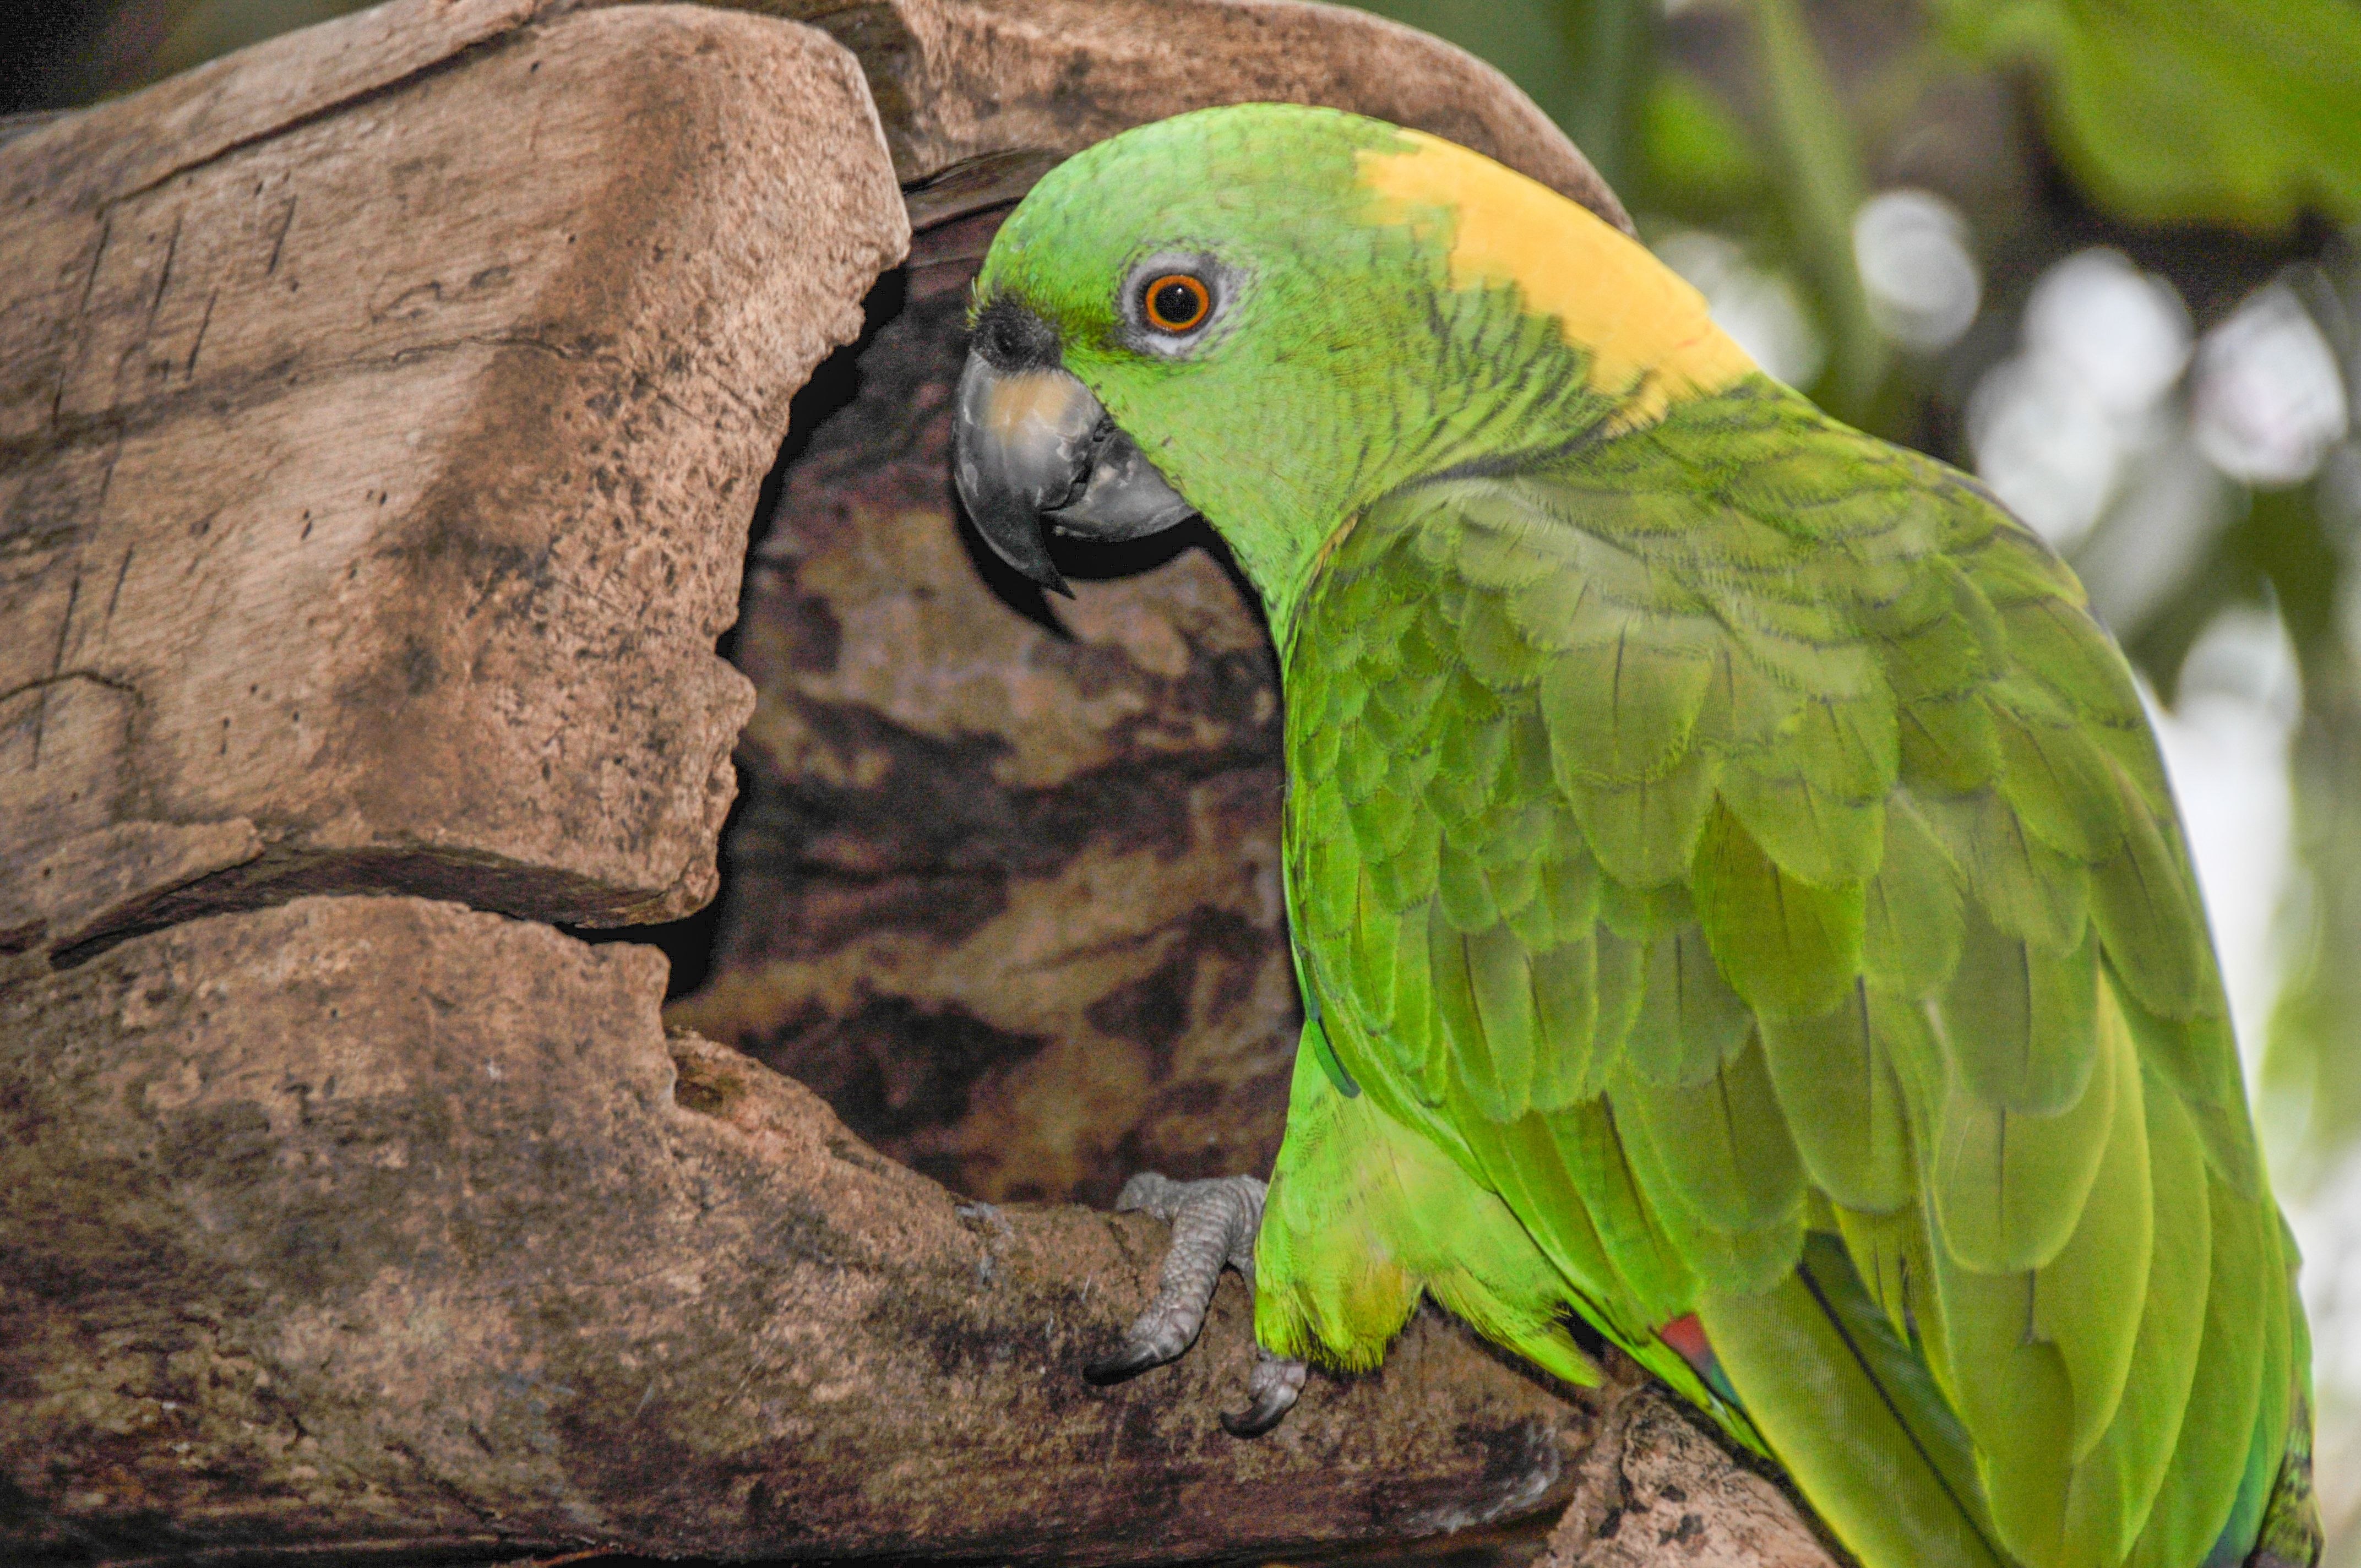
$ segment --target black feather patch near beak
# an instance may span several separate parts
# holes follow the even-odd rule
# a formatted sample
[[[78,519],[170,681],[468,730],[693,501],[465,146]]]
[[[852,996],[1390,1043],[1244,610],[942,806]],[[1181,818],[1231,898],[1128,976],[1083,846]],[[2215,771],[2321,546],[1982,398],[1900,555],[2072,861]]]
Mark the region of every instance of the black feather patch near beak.
[[[1055,337],[1032,312],[1002,299],[984,311],[960,383],[955,418],[954,468],[960,494],[981,535],[996,554],[1030,579],[1061,594],[1071,593],[1047,549],[1046,531],[1105,542],[1135,538],[1176,525],[1194,511],[1113,421],[1086,386],[1059,364]]]

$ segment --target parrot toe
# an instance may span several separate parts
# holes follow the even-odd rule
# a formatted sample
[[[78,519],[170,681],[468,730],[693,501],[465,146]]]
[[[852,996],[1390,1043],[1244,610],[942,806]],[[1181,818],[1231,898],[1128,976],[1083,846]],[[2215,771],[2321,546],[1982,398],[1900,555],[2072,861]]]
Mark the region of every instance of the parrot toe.
[[[1250,1439],[1263,1435],[1276,1427],[1298,1398],[1308,1371],[1307,1363],[1299,1359],[1281,1357],[1263,1349],[1248,1382],[1249,1406],[1239,1413],[1219,1412],[1220,1424],[1233,1438]]]
[[[1167,1350],[1159,1339],[1136,1340],[1128,1338],[1114,1354],[1087,1362],[1082,1370],[1085,1380],[1094,1386],[1104,1387],[1121,1383],[1141,1373],[1175,1358],[1179,1353]]]
[[[1154,1296],[1115,1351],[1084,1365],[1083,1376],[1095,1386],[1114,1384],[1178,1358],[1195,1342],[1223,1267],[1235,1268],[1252,1289],[1254,1240],[1260,1225],[1266,1183],[1245,1176],[1181,1182],[1148,1171],[1128,1179],[1116,1201],[1116,1212],[1144,1212],[1170,1224],[1172,1234]],[[1235,1415],[1221,1412],[1222,1426],[1234,1436],[1252,1438],[1272,1429],[1294,1403],[1304,1379],[1305,1364],[1263,1353],[1248,1382],[1248,1409]]]

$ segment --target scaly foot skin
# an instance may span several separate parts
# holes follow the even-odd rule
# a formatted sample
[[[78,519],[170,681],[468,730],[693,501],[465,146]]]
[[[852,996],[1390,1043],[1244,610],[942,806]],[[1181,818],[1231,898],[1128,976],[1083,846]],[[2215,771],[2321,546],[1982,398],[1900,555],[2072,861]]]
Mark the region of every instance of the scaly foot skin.
[[[1199,1334],[1222,1267],[1235,1267],[1253,1290],[1254,1243],[1261,1221],[1266,1183],[1247,1176],[1179,1182],[1152,1172],[1130,1177],[1117,1198],[1115,1212],[1144,1212],[1170,1224],[1173,1231],[1155,1295],[1114,1354],[1085,1365],[1083,1376],[1095,1386],[1118,1382],[1181,1356]],[[1275,1427],[1295,1402],[1307,1375],[1305,1363],[1261,1351],[1248,1383],[1249,1406],[1241,1413],[1220,1412],[1224,1430],[1237,1438],[1257,1437]]]

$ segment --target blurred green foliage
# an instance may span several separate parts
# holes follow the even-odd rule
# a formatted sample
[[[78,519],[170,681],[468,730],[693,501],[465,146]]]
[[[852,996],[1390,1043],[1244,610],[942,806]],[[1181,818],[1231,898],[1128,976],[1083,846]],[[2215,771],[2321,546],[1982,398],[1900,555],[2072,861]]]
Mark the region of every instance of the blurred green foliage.
[[[2361,8],[2349,0],[1940,0],[1945,36],[1971,59],[2035,69],[2051,138],[2061,158],[2101,204],[2126,217],[2151,222],[2221,222],[2260,230],[2284,230],[2309,209],[2349,223],[2361,217]]]
[[[1857,137],[1828,67],[1806,22],[1800,0],[1747,0],[1773,168],[1776,173],[1789,249],[1805,278],[1835,347],[1817,393],[1824,408],[1857,423],[1865,423],[1885,367],[1885,345],[1871,319],[1854,257],[1850,220],[1866,194]]]
[[[161,77],[275,34],[322,21],[361,8],[372,0],[178,0],[169,10],[170,23],[147,70],[153,77]]]
[[[1662,205],[1704,223],[1739,223],[1747,205],[1757,201],[1767,174],[1762,158],[1742,125],[1714,92],[1693,72],[1668,62],[1657,71],[1646,92],[1639,129],[1640,163],[1647,170],[1650,192]]]

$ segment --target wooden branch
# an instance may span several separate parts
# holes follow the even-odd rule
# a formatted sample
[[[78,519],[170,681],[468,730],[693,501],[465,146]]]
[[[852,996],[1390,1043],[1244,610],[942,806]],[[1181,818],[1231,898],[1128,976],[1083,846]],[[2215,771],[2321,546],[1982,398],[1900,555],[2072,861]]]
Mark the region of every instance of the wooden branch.
[[[1251,1354],[1243,1289],[1225,1284],[1203,1341],[1183,1362],[1109,1391],[1087,1387],[1076,1368],[1116,1339],[1150,1288],[1164,1234],[1153,1222],[1066,1208],[975,1208],[867,1149],[808,1091],[718,1046],[661,1031],[662,958],[424,900],[324,898],[180,925],[1,995],[0,1470],[18,1490],[6,1555],[118,1563],[246,1551],[471,1546],[489,1555],[576,1546],[729,1557],[917,1553],[1141,1562],[1422,1534],[1547,1506],[1566,1497],[1591,1412],[1503,1365],[1441,1320],[1422,1320],[1378,1377],[1317,1381],[1279,1434],[1242,1444],[1217,1430],[1215,1408],[1238,1404]]]
[[[1660,1387],[1634,1364],[1616,1356],[1610,1363],[1611,1381],[1598,1393],[1603,1407],[1600,1423],[1576,1473],[1574,1497],[1554,1530],[1539,1568],[1666,1568],[1675,1563],[1729,1568],[1834,1568],[1840,1560],[1787,1492],[1746,1464],[1735,1463],[1703,1417]]]

